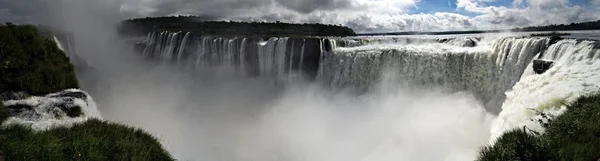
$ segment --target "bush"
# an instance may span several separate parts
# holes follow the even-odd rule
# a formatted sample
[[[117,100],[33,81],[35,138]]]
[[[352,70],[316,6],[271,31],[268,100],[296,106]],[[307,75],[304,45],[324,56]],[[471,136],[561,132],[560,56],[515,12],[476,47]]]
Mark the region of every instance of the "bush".
[[[546,126],[545,133],[538,136],[528,134],[523,130],[517,130],[505,134],[499,139],[495,145],[483,148],[479,156],[479,161],[512,160],[596,160],[600,159],[600,94],[580,98],[575,102],[567,106],[568,110],[563,115],[553,118]]]
[[[20,126],[13,126],[0,130],[0,148],[6,160],[91,160],[173,160],[168,152],[163,149],[160,143],[157,142],[155,138],[141,130],[137,130],[133,128],[97,120],[90,120],[85,123],[69,128],[58,128],[43,132],[35,133],[28,129]]]
[[[73,66],[66,55],[57,46],[52,40],[42,36],[36,27],[28,25],[22,26],[0,26],[0,74],[3,74],[0,78],[0,91],[24,91],[30,94],[38,95],[57,92],[67,88],[79,88]]]

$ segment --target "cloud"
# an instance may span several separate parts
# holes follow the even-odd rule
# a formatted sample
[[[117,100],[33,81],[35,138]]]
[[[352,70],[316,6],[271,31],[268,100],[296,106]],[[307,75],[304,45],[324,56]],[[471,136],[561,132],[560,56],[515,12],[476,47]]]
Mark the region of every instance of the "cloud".
[[[593,0],[592,3],[595,7],[600,8],[600,0]]]
[[[199,15],[208,17],[212,20],[274,21],[301,23],[322,23],[347,25],[360,32],[424,31],[468,30],[477,29],[501,29],[534,25],[543,25],[559,23],[569,23],[600,19],[597,13],[600,9],[600,0],[593,0],[589,2],[590,6],[579,6],[589,4],[574,4],[567,0],[514,0],[507,6],[494,6],[488,5],[497,0],[457,0],[455,4],[457,13],[439,12],[412,14],[412,10],[419,8],[420,0],[92,0],[80,2],[73,0],[59,0],[55,3],[48,3],[44,0],[30,0],[26,1],[0,0],[0,21],[13,21],[29,23],[34,22],[44,22],[49,14],[60,18],[65,6],[75,2],[81,5],[95,5],[96,10],[101,10],[121,19],[137,17],[183,15]],[[467,16],[459,13],[472,13]]]

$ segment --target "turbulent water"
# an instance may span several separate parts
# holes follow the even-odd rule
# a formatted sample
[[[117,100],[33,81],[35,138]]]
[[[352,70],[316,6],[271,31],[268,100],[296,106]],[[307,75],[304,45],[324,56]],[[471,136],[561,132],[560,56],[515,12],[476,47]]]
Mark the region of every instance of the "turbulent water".
[[[98,103],[108,108],[99,108],[106,118],[136,125],[156,134],[176,157],[183,160],[226,160],[245,161],[249,160],[330,161],[355,160],[373,161],[394,160],[473,160],[479,148],[491,143],[504,132],[524,126],[542,132],[542,128],[532,119],[538,118],[539,112],[559,114],[565,110],[560,101],[573,101],[580,96],[600,91],[600,54],[596,42],[566,39],[557,42],[545,37],[506,36],[502,35],[447,36],[443,37],[429,36],[355,37],[346,38],[326,37],[299,38],[229,37],[200,36],[183,32],[151,32],[134,46],[134,51],[151,64],[114,78],[106,88],[108,101]],[[553,67],[540,74],[535,74],[533,61],[538,59],[554,62]]]

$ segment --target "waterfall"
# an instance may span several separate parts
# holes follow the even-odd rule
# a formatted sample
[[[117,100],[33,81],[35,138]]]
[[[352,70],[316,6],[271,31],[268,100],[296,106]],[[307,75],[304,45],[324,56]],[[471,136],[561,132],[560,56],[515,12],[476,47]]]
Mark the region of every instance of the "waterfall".
[[[258,38],[238,37],[227,38],[223,37],[197,36],[190,33],[174,32],[150,32],[143,41],[146,45],[141,54],[151,59],[171,61],[184,65],[191,62],[197,68],[214,66],[231,67],[251,75],[258,73],[265,76],[271,76],[280,79],[292,79],[292,73],[303,73],[302,70],[317,69],[317,64],[305,61],[304,57],[317,55],[321,55],[320,50],[306,55],[307,42],[305,39],[287,38],[271,38],[264,40]],[[307,69],[306,66],[315,66]],[[312,42],[315,44],[319,42]],[[311,63],[311,65],[304,64]]]
[[[583,95],[592,94],[600,91],[600,53],[597,42],[567,39],[555,42],[548,37],[508,36],[457,36],[451,37],[429,36],[351,37],[316,37],[306,38],[284,37],[220,37],[181,32],[151,32],[144,40],[143,55],[153,61],[170,65],[192,65],[196,70],[231,69],[233,74],[247,74],[252,81],[256,76],[270,88],[275,83],[275,90],[297,78],[313,78],[313,82],[308,89],[284,88],[291,89],[292,96],[283,94],[284,98],[277,106],[277,110],[267,117],[265,128],[257,130],[260,137],[266,136],[265,141],[249,137],[250,142],[268,143],[272,135],[264,135],[263,130],[273,135],[273,130],[280,130],[282,138],[290,139],[292,147],[303,147],[306,138],[317,138],[306,147],[307,152],[323,152],[323,156],[331,156],[327,149],[340,149],[339,147],[366,147],[361,144],[339,144],[336,139],[334,145],[319,150],[315,143],[326,142],[335,138],[342,138],[339,142],[343,143],[356,141],[363,142],[360,138],[373,139],[372,147],[366,146],[367,160],[381,160],[378,156],[389,154],[416,154],[433,149],[432,154],[443,155],[457,153],[468,152],[468,158],[472,157],[482,144],[493,142],[506,131],[525,126],[529,129],[543,132],[543,128],[534,120],[540,119],[539,112],[559,114],[567,110],[561,103],[572,101]],[[242,98],[257,96],[256,91],[263,91],[262,85],[259,90],[243,93],[231,92]],[[549,62],[549,66],[539,73],[535,64],[540,61]],[[337,135],[310,136],[306,137],[311,131],[327,134],[331,128]],[[326,113],[308,124],[315,115],[314,111]],[[362,115],[366,118],[374,117],[375,121],[355,119]],[[371,135],[372,128],[384,130],[374,133],[383,135]],[[202,105],[213,98],[208,98],[193,105]],[[230,107],[231,98],[227,96],[225,107]],[[213,90],[206,90],[207,97],[214,95]],[[339,156],[347,156],[347,151],[341,150]],[[377,114],[364,112],[363,107],[373,111]],[[310,110],[299,115],[297,110]],[[195,101],[201,97],[193,95],[191,99]],[[306,154],[301,151],[294,149],[293,153]],[[277,154],[281,152],[272,152],[269,145],[267,152]],[[267,93],[280,96],[277,92],[268,91]],[[428,150],[405,151],[421,148]],[[196,92],[204,87],[189,90]],[[245,103],[240,108],[248,109]],[[435,157],[426,160],[441,160]],[[277,144],[274,149],[284,147]],[[177,102],[181,95],[175,95]],[[365,157],[360,152],[357,157]],[[435,96],[427,97],[432,92]],[[447,143],[446,147],[439,143]],[[195,132],[189,135],[196,136]]]
[[[558,115],[567,110],[562,103],[568,103],[574,101],[581,96],[592,94],[600,91],[600,50],[594,48],[595,42],[590,41],[562,40],[551,46],[542,54],[541,59],[553,61],[553,66],[549,70],[542,74],[534,74],[530,72],[526,74],[514,85],[513,90],[506,93],[507,98],[502,107],[502,111],[493,125],[491,130],[492,136],[490,141],[493,142],[504,133],[512,129],[525,126],[529,129],[543,133],[543,129],[536,120],[542,119],[539,112]],[[527,71],[533,71],[530,64]]]
[[[381,46],[376,45],[335,49],[333,53],[325,55],[320,79],[331,87],[338,88],[353,87],[360,91],[366,91],[376,87],[376,82],[381,81],[383,75],[394,74],[393,81],[398,84],[413,85],[441,88],[451,92],[466,91],[473,93],[487,106],[489,110],[497,112],[504,98],[504,92],[510,89],[520,78],[527,66],[548,42],[548,38],[514,38],[508,37],[499,39],[491,46],[480,46],[476,48],[460,47],[437,43],[429,43],[416,45],[408,44]]]
[[[550,39],[546,37],[507,37],[489,38],[467,37],[397,37],[303,38],[272,37],[267,39],[247,37],[221,37],[199,36],[188,33],[152,32],[145,38],[146,47],[142,54],[153,59],[172,60],[179,63],[192,62],[196,68],[216,66],[229,66],[250,75],[268,76],[278,80],[293,79],[296,73],[306,78],[306,73],[315,73],[310,76],[331,89],[352,89],[359,94],[374,90],[379,90],[383,83],[394,84],[402,86],[415,86],[430,89],[441,89],[446,92],[467,92],[473,95],[492,113],[500,114],[494,135],[501,133],[510,127],[525,125],[532,112],[523,112],[524,109],[531,108],[556,100],[573,99],[588,92],[581,92],[583,88],[569,88],[543,92],[539,94],[558,92],[557,96],[539,100],[527,100],[523,98],[544,97],[532,95],[524,96],[531,92],[536,93],[536,88],[559,81],[567,81],[579,74],[585,75],[579,81],[588,81],[595,78],[595,74],[586,74],[582,72],[596,73],[596,61],[600,56],[599,51],[593,47],[596,42],[589,41],[563,40],[549,46]],[[555,62],[554,67],[546,73],[539,75],[533,72],[533,62],[536,58]],[[594,82],[579,84],[589,91],[598,91]],[[520,112],[523,116],[515,115],[515,111]],[[564,71],[577,72],[568,74]],[[559,80],[558,76],[566,77]],[[558,91],[572,91],[564,93]],[[531,85],[541,83],[543,85]]]

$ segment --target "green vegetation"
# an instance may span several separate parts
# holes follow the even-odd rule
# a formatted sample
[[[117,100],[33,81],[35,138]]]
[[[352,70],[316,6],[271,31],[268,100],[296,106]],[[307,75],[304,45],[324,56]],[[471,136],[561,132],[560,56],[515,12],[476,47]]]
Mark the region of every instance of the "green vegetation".
[[[175,17],[166,17],[144,18],[127,20],[122,22],[119,28],[120,34],[125,35],[144,35],[153,31],[186,31],[201,35],[237,36],[288,36],[292,37],[297,36],[352,36],[356,35],[354,31],[348,27],[332,25],[318,24],[296,24],[277,22],[273,23],[259,22],[240,22],[228,21],[230,22],[204,21],[205,18],[194,16],[179,16]]]
[[[41,132],[34,132],[29,128],[21,126],[13,126],[6,128],[0,128],[0,160],[18,161],[23,160],[148,160],[173,160],[170,155],[154,137],[141,130],[113,123],[96,120],[92,120],[69,128],[58,128]],[[0,93],[6,92],[23,91],[36,95],[43,95],[60,91],[69,88],[78,88],[77,80],[75,76],[74,67],[66,56],[49,37],[49,33],[41,33],[36,27],[28,25],[18,26],[9,24],[0,26]],[[72,108],[60,107],[70,116],[80,116],[82,112],[81,106]],[[9,110],[0,102],[0,123],[5,121],[10,115]]]
[[[57,47],[53,41],[43,36],[39,36],[40,32],[33,26],[28,25],[20,26],[6,25],[8,26],[0,26],[0,72],[2,76],[0,78],[0,91],[24,91],[30,94],[38,95],[61,91],[61,90],[71,88],[78,88],[78,85],[73,65],[69,63],[68,57]]]
[[[564,24],[559,24],[544,26],[534,26],[522,28],[518,28],[511,30],[514,31],[558,31],[579,30],[595,30],[600,29],[600,20],[596,21],[594,21],[578,23]]]
[[[83,124],[77,125],[71,128],[59,128],[48,131],[36,133],[32,133],[29,129],[18,126],[9,127],[0,131],[0,148],[6,160],[15,161],[24,160],[137,160],[141,161],[152,160],[173,160],[170,156],[152,136],[141,130],[137,130],[133,128],[111,123],[95,120],[90,120]]]
[[[478,160],[483,161],[529,160],[596,160],[600,159],[600,94],[596,95],[583,97],[568,106],[568,111],[563,115],[553,118],[547,123],[543,125],[547,131],[543,134],[532,134],[528,133],[524,130],[518,130],[507,133],[500,138],[494,146],[484,148],[481,152]]]
[[[519,32],[542,31],[557,31],[580,30],[600,30],[600,20],[594,21],[578,23],[564,24],[557,25],[539,26],[534,26],[522,28],[518,28],[507,30],[479,30],[457,31],[452,31],[430,32],[410,32],[412,31],[404,32],[400,32],[378,33],[362,33],[357,35],[367,36],[384,35],[439,35],[462,34],[471,34],[488,33],[507,32],[505,31]]]
[[[548,33],[542,33],[532,34],[529,36],[536,37],[549,37],[547,36],[553,37],[566,36],[571,34],[567,33],[562,33],[554,32],[550,32]]]

